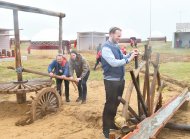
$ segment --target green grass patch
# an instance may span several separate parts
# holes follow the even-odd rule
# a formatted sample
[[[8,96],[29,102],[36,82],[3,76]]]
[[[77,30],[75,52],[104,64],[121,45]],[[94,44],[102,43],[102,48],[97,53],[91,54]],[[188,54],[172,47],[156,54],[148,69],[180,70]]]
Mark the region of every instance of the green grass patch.
[[[170,62],[168,63],[164,63],[160,65],[160,73],[171,77],[178,80],[183,81],[190,81],[190,62]]]

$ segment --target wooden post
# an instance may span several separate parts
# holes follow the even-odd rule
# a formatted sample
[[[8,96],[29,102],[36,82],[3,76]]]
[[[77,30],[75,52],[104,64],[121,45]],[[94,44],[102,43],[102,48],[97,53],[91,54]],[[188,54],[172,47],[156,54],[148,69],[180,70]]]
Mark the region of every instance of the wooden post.
[[[17,10],[13,10],[13,14],[14,26],[15,42],[15,65],[16,69],[20,68],[22,67],[21,60],[20,46],[20,42],[19,27],[18,16],[18,12]],[[17,100],[17,101],[19,104],[27,102],[26,101],[26,93],[19,93],[21,94],[16,94]],[[17,79],[18,81],[22,81],[23,80],[22,77],[22,72],[17,72]]]
[[[140,101],[139,103],[139,96],[137,95],[138,111],[139,116],[143,115],[142,114]],[[136,56],[135,59],[135,69],[138,69],[138,56]],[[140,87],[139,75],[138,73],[137,80],[138,86]]]
[[[62,43],[62,17],[59,17],[59,48],[58,53],[61,54],[65,52],[63,52]],[[63,47],[65,47],[64,45]],[[64,50],[65,50],[65,49],[64,48]]]
[[[146,63],[145,68],[146,70],[145,71],[145,75],[146,79],[145,77],[146,83],[145,81],[146,85],[147,96],[147,100],[148,112],[149,110],[148,114],[150,115],[150,106],[151,108],[150,103],[150,90],[149,75],[149,57],[150,55],[148,51],[148,45],[145,45],[145,57]]]
[[[159,65],[158,67],[159,63],[159,56],[160,56],[157,52],[156,63],[152,66],[154,66],[154,71],[153,78],[150,90],[150,100],[151,98],[150,105],[151,103],[150,107],[151,105],[150,110],[151,114],[155,113],[154,112],[154,100],[155,94],[156,84],[158,73]]]
[[[158,91],[161,86],[160,72],[158,71],[157,75],[158,89]],[[159,99],[159,105],[158,105],[160,109],[162,106],[162,94],[161,92]]]

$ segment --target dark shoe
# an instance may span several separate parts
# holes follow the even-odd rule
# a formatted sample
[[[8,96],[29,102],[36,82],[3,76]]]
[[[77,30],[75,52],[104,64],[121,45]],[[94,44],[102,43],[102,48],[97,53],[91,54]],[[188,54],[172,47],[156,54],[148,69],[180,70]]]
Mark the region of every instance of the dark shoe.
[[[70,102],[70,99],[68,98],[67,97],[66,102]]]
[[[79,96],[76,101],[76,102],[80,102],[82,100]]]
[[[86,104],[86,100],[82,100],[81,104]]]
[[[103,136],[104,134],[105,139],[109,139],[109,131],[103,131]]]

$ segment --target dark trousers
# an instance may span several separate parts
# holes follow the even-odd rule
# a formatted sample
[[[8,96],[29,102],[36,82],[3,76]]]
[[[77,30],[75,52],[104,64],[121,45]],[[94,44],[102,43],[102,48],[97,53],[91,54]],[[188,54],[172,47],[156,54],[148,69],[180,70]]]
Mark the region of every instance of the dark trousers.
[[[119,99],[118,101],[118,96],[122,96],[124,90],[125,80],[119,81],[114,81],[104,80],[105,89],[106,93],[106,101],[103,112],[103,131],[105,131],[109,132],[109,129],[115,129],[116,127],[114,123],[114,118],[116,115],[117,109],[120,103]]]
[[[61,97],[62,94],[62,92],[61,88],[62,82],[63,80],[61,79],[56,79],[56,82],[57,90]],[[69,97],[69,81],[64,80],[64,81],[65,89],[65,96],[67,100]]]
[[[101,58],[97,58],[99,59],[96,59],[96,64],[95,62],[94,70],[96,70],[96,68],[101,61]]]
[[[87,87],[86,83],[88,79],[90,72],[91,71],[88,71],[84,78],[79,81],[78,86],[79,98],[83,99],[81,100],[86,100],[87,92]]]

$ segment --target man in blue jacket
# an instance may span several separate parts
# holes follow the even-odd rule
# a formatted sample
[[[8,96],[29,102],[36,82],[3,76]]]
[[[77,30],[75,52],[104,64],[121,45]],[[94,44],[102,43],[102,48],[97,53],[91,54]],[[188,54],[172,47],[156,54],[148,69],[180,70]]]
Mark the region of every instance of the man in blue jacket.
[[[52,76],[55,74],[60,76],[67,77],[69,76],[69,64],[66,58],[61,54],[60,54],[56,56],[56,60],[53,60],[51,64],[48,67],[48,71],[51,77]],[[70,102],[69,95],[69,81],[65,80],[64,79],[65,88],[65,92],[66,102]],[[62,82],[63,80],[61,79],[56,79],[56,82],[57,90],[60,95],[61,97],[62,95],[62,89],[61,91]]]
[[[104,82],[106,95],[106,101],[103,112],[103,133],[105,137],[105,138],[109,138],[109,130],[112,129],[117,129],[114,123],[114,118],[116,115],[117,109],[120,102],[118,99],[118,96],[122,96],[124,89],[125,82],[124,78],[125,72],[125,64],[128,64],[138,53],[135,52],[124,55],[121,52],[118,44],[121,37],[121,29],[116,27],[114,27],[110,29],[109,34],[109,38],[105,43],[102,48],[102,65],[104,78]]]

